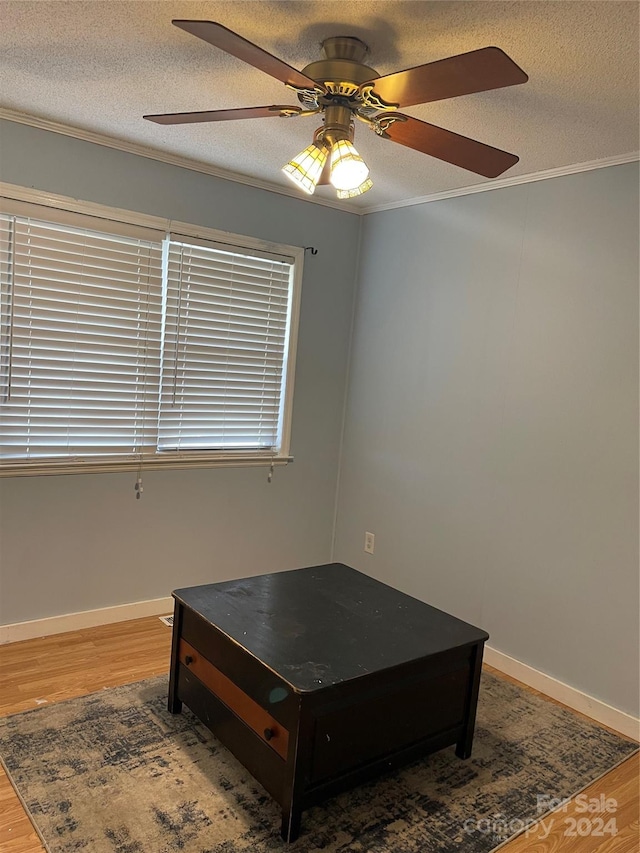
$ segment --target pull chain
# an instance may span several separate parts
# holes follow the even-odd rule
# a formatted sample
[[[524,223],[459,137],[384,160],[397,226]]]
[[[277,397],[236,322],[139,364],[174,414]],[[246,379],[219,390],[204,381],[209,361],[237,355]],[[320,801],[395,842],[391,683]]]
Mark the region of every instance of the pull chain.
[[[274,462],[272,458],[267,480],[269,484],[272,482],[274,469]]]
[[[136,499],[138,500],[141,498],[143,490],[143,483],[141,471],[138,475],[134,488],[136,493]]]

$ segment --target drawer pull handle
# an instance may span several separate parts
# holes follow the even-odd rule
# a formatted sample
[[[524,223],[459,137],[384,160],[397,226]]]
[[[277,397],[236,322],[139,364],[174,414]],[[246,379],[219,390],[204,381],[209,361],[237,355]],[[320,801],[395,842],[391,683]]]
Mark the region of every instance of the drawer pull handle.
[[[193,664],[194,659],[193,656],[189,655],[186,655],[185,658],[185,663],[188,667],[192,662]]]
[[[267,741],[269,741],[274,737],[275,733],[272,728],[266,728],[264,731],[264,736]]]

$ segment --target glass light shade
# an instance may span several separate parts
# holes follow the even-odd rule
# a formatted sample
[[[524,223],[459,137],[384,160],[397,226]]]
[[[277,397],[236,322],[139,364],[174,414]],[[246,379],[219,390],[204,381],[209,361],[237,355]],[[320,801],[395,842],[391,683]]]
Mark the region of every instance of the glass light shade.
[[[328,149],[324,146],[314,142],[284,166],[282,170],[294,183],[309,194],[313,194],[323,171],[328,155]]]
[[[346,199],[358,196],[368,191],[373,185],[373,181],[368,177],[361,185],[354,189],[348,190],[337,190],[337,197],[341,199]]]
[[[331,148],[331,174],[330,181],[335,188],[340,191],[347,191],[356,189],[365,182],[369,174],[368,168],[350,141],[346,140],[338,140]]]

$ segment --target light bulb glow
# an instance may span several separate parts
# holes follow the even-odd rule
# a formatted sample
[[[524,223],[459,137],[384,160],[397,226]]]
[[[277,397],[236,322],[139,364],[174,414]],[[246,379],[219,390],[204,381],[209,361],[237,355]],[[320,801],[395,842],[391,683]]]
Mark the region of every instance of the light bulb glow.
[[[309,194],[313,194],[323,171],[329,152],[325,146],[314,142],[284,166],[282,170],[295,184]]]
[[[333,186],[339,191],[353,191],[365,182],[369,174],[369,170],[353,145],[349,140],[341,139],[334,143],[331,150],[331,175],[330,180]]]
[[[359,187],[349,190],[337,190],[337,197],[340,199],[349,199],[360,195],[368,191],[373,185],[373,181],[368,177]]]

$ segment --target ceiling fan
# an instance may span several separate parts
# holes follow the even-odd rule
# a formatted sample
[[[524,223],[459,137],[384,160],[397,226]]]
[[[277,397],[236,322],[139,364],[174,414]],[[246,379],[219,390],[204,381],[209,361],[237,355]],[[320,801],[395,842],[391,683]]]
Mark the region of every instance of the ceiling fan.
[[[368,51],[367,45],[355,37],[330,37],[321,44],[325,58],[307,65],[301,72],[217,22],[191,20],[172,20],[174,25],[281,81],[296,94],[302,106],[278,105],[143,116],[148,120],[164,125],[271,117],[293,117],[321,115],[324,123],[315,131],[313,143],[283,167],[283,171],[305,192],[312,194],[317,186],[332,183],[339,198],[350,198],[366,192],[372,185],[368,168],[353,145],[356,119],[365,123],[379,136],[489,178],[497,177],[519,161],[517,156],[399,112],[400,108],[523,83],[529,78],[499,47],[487,47],[383,76],[363,63]]]

